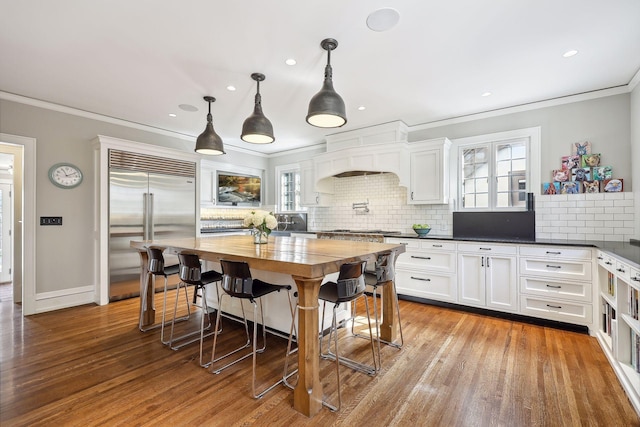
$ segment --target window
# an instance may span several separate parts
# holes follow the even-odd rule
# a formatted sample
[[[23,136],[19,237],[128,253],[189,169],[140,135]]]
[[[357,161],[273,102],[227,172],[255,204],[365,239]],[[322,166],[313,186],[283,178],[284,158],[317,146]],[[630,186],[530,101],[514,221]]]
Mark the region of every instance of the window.
[[[454,169],[458,171],[458,202],[459,210],[524,210],[526,206],[526,193],[539,186],[539,148],[539,127],[522,130],[455,140],[458,151],[458,167]]]
[[[279,212],[287,212],[304,211],[300,204],[300,184],[301,182],[299,168],[295,165],[290,165],[288,166],[281,166],[276,168],[276,176],[278,177],[279,187],[277,204]]]

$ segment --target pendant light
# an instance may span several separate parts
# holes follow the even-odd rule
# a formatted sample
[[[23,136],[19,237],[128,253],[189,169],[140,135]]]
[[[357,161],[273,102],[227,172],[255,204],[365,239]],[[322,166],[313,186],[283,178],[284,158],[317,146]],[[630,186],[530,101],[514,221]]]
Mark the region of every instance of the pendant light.
[[[211,112],[211,103],[216,101],[215,97],[205,96],[204,99],[208,104],[207,124],[203,133],[198,136],[196,143],[195,150],[197,153],[209,155],[220,155],[225,153],[222,140],[218,134],[214,131]]]
[[[309,124],[317,127],[330,128],[340,127],[347,123],[345,104],[343,100],[335,91],[333,87],[332,76],[332,68],[330,64],[330,53],[337,47],[338,43],[335,39],[328,38],[321,41],[321,47],[327,51],[327,64],[325,68],[325,75],[322,89],[311,99],[306,120]]]
[[[261,96],[259,92],[260,86],[260,82],[265,80],[265,75],[260,73],[251,73],[251,78],[257,82],[257,89],[255,97],[254,113],[244,121],[241,135],[241,139],[246,142],[258,144],[266,144],[274,142],[273,128],[271,123],[263,114],[261,103]]]

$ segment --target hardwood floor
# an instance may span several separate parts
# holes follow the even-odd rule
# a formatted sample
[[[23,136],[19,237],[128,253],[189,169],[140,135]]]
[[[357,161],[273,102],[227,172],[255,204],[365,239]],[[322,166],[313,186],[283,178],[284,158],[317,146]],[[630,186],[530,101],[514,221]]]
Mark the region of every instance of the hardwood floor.
[[[595,339],[587,335],[553,329],[405,301],[401,301],[405,340],[403,350],[383,347],[383,370],[374,378],[342,368],[343,410],[336,414],[324,409],[311,420],[292,409],[292,391],[282,385],[258,401],[250,397],[251,368],[249,359],[215,376],[199,366],[197,343],[175,352],[160,344],[158,331],[140,333],[136,326],[138,299],[129,299],[102,306],[89,305],[22,318],[19,306],[7,301],[0,303],[0,315],[2,324],[0,358],[1,365],[0,418],[1,426],[132,425],[176,426],[191,425],[224,426],[249,424],[287,426],[311,425],[358,426],[640,426],[640,422]],[[266,382],[281,374],[285,340],[270,336],[266,353],[258,357],[258,376]],[[320,362],[325,391],[335,403],[335,367],[330,362]],[[366,339],[348,338],[342,348],[363,359],[367,354]],[[229,347],[240,331],[228,321],[220,338],[222,347]]]

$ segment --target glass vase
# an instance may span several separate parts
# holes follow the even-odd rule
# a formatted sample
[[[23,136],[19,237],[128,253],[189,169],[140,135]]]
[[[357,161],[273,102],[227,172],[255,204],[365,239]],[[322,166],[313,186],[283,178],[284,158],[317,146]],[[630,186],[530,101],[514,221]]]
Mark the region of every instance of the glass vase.
[[[264,244],[268,243],[268,235],[266,231],[262,231],[257,229],[253,231],[254,244]]]

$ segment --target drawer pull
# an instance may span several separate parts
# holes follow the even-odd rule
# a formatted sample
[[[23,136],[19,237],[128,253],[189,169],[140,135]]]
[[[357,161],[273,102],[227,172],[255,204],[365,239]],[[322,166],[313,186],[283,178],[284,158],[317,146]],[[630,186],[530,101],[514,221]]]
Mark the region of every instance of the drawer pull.
[[[623,268],[617,268],[616,271],[624,273],[625,271],[625,269]]]
[[[609,261],[606,261],[605,264],[607,265],[611,265],[613,264]]]
[[[601,256],[598,256],[597,258],[598,260],[602,260],[605,259]]]
[[[491,248],[490,248],[480,247],[479,250],[484,250],[489,251],[493,249]]]
[[[441,248],[442,246],[443,245],[437,244],[433,244],[432,247]]]
[[[563,253],[559,251],[546,251],[547,254],[560,255]]]
[[[431,257],[416,256],[412,255],[411,258],[418,259],[431,260]]]
[[[431,280],[427,278],[423,278],[411,276],[411,279],[416,280],[430,282]]]
[[[553,285],[547,284],[546,286],[549,288],[560,289],[563,287],[558,285]]]
[[[636,276],[635,276],[630,279],[634,281],[640,282],[640,278]]]
[[[546,304],[547,307],[557,309],[562,309],[562,306],[556,306],[554,305]]]
[[[561,269],[561,266],[551,265],[546,265],[547,268],[550,268]]]

